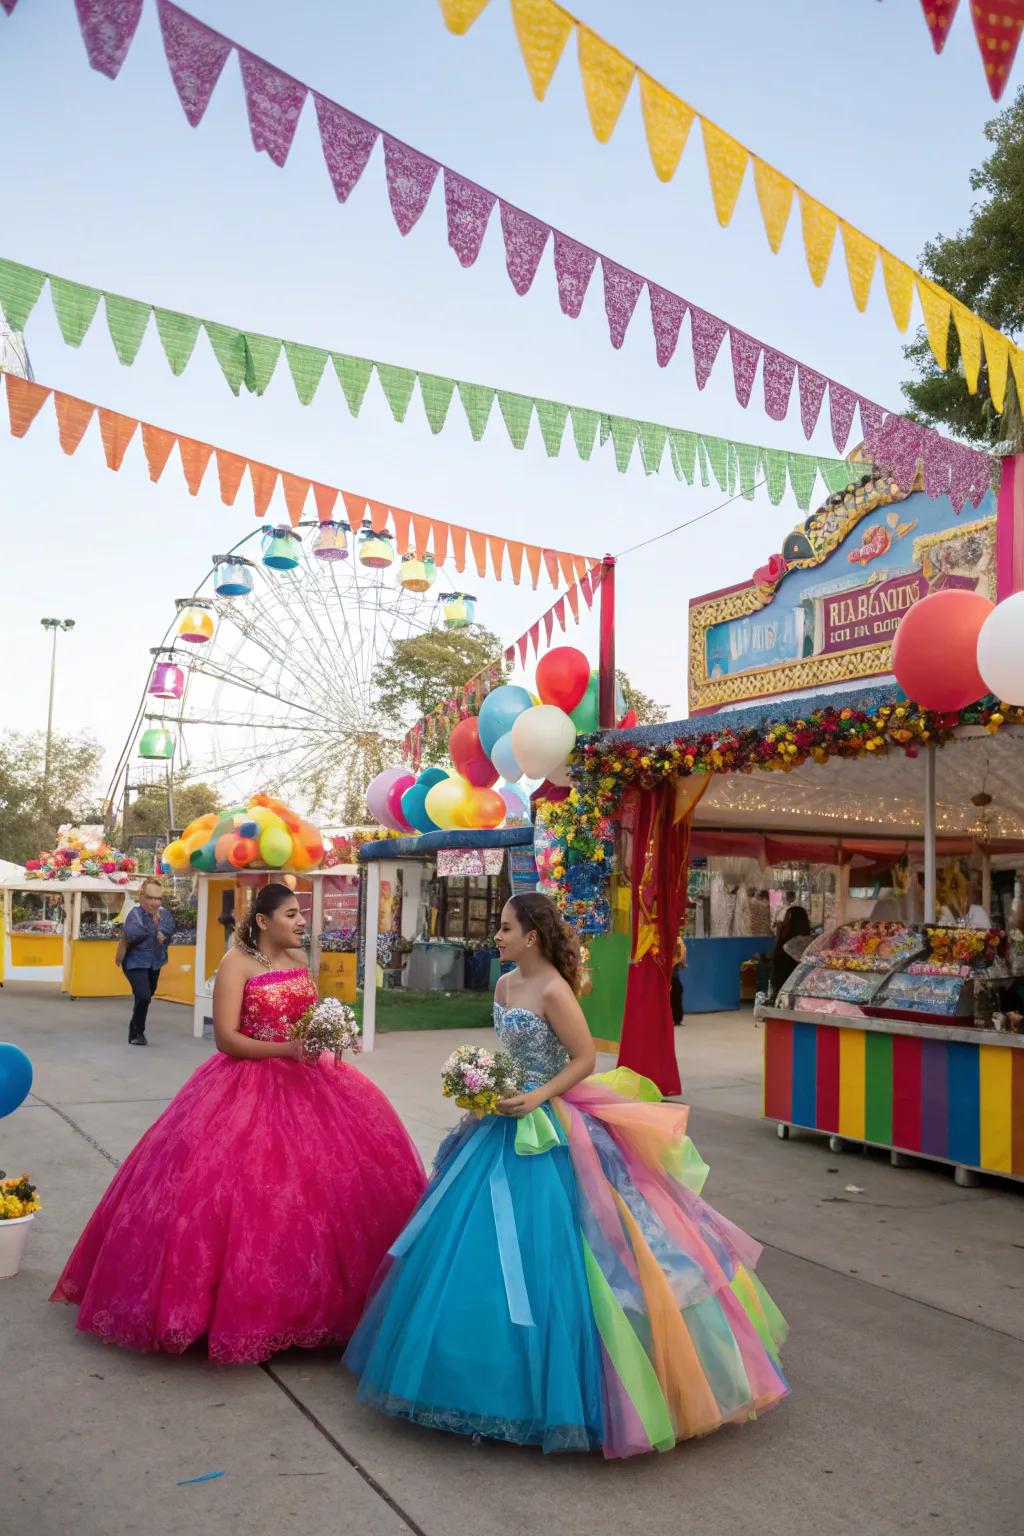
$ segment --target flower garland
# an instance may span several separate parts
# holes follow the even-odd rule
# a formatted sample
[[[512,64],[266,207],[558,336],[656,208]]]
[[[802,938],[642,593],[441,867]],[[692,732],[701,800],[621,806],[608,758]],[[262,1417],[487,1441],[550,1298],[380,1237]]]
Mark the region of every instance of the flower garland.
[[[62,826],[58,832],[58,846],[54,851],[40,853],[37,858],[26,861],[25,874],[27,880],[65,881],[69,879],[84,876],[109,879],[113,884],[124,885],[137,870],[137,861],[104,842],[100,828]]]
[[[332,868],[339,865],[355,863],[359,849],[372,842],[392,839],[397,835],[383,826],[378,828],[356,829],[352,833],[331,837],[331,844],[322,861],[321,868]]]
[[[0,1169],[0,1220],[18,1220],[26,1216],[34,1215],[41,1207],[36,1187],[30,1183],[28,1175],[24,1173],[15,1178],[6,1178],[4,1172]]]
[[[565,798],[557,802],[540,802],[536,812],[535,854],[541,887],[551,895],[565,920],[582,934],[605,933],[610,925],[610,905],[605,891],[614,861],[614,830],[611,808],[605,805],[602,792],[591,787],[573,787]]]

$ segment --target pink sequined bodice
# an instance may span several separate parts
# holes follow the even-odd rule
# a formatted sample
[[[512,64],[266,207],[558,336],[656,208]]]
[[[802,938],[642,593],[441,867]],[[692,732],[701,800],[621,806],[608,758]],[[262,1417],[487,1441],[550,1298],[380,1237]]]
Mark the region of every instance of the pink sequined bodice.
[[[318,1000],[317,990],[308,969],[298,968],[270,971],[249,978],[244,985],[241,1015],[240,1031],[252,1038],[265,1041],[283,1041],[287,1039],[291,1027],[308,1007]]]

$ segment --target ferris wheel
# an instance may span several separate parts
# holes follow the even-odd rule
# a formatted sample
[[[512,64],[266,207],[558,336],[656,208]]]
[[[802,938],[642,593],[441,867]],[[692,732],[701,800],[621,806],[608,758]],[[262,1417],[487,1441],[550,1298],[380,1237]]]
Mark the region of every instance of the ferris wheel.
[[[214,555],[211,568],[190,597],[175,600],[175,615],[152,654],[146,684],[107,794],[113,807],[134,773],[135,755],[167,770],[169,780],[213,782],[228,803],[270,789],[301,804],[309,816],[348,822],[363,788],[395,753],[394,724],[383,718],[377,699],[377,675],[398,642],[440,625],[457,629],[472,623],[475,602],[467,593],[433,591],[439,574],[432,557],[410,552],[398,558],[390,535],[366,525],[355,533],[346,522],[300,522],[297,527],[271,527],[248,534],[224,554]]]

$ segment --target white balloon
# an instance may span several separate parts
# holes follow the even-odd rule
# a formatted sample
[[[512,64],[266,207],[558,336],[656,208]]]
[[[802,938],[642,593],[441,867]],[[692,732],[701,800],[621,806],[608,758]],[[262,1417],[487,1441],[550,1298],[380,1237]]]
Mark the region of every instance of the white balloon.
[[[510,732],[512,749],[525,775],[530,778],[545,779],[564,764],[575,743],[576,727],[567,714],[557,706],[541,704],[526,710],[514,721]]]
[[[563,763],[562,765],[550,771],[547,777],[550,784],[557,787],[570,787],[571,780],[567,764]]]
[[[987,617],[980,631],[977,648],[978,669],[987,688],[1002,703],[1019,706],[1024,705],[1024,591],[1012,595],[998,604]]]

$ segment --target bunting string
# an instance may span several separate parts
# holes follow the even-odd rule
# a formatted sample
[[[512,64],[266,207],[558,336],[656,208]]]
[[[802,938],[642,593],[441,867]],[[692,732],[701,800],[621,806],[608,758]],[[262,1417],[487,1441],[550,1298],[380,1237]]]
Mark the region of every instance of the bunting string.
[[[513,447],[523,450],[536,420],[548,457],[557,457],[567,442],[584,462],[611,440],[617,470],[626,473],[637,451],[645,474],[657,474],[666,461],[679,479],[693,485],[697,472],[706,487],[713,477],[720,489],[753,499],[758,478],[763,478],[773,505],[780,503],[788,484],[801,510],[809,510],[820,477],[829,493],[846,487],[851,475],[846,460],[778,450],[480,384],[247,331],[108,292],[0,258],[0,304],[12,328],[23,331],[47,285],[62,339],[70,346],[81,346],[102,304],[114,350],[123,364],[134,364],[152,323],[172,372],[179,377],[194,357],[199,334],[204,335],[235,395],[244,387],[259,396],[267,390],[283,352],[298,400],[309,405],[327,373],[334,373],[353,416],[358,416],[375,377],[396,423],[407,422],[411,403],[417,397],[431,431],[436,436],[451,419],[450,406],[457,397],[474,441],[480,441],[489,422],[499,419]]]
[[[458,721],[478,713],[486,695],[505,681],[506,669],[512,670],[518,657],[520,666],[525,667],[528,652],[531,648],[535,657],[551,645],[555,623],[564,634],[569,620],[578,625],[581,619],[580,597],[590,610],[604,575],[604,563],[598,563],[582,576],[522,635],[505,649],[501,660],[488,664],[465,683],[458,691],[413,725],[403,739],[403,756],[418,770],[422,763],[424,744],[447,738]]]
[[[215,460],[222,503],[234,506],[247,473],[254,515],[263,519],[279,494],[292,527],[302,522],[310,497],[318,521],[345,520],[355,532],[365,529],[390,535],[400,556],[412,551],[421,559],[430,552],[439,568],[451,558],[456,572],[463,575],[470,557],[478,577],[503,580],[507,573],[518,586],[525,566],[532,588],[537,589],[544,570],[554,590],[592,578],[595,558],[489,534],[408,510],[327,484],[112,410],[11,373],[5,375],[10,433],[23,438],[48,401],[52,401],[61,448],[70,456],[78,450],[95,416],[108,469],[120,471],[128,448],[138,433],[152,482],[159,481],[175,454],[189,493],[196,497],[211,464]]]
[[[598,262],[602,271],[604,303],[612,346],[621,347],[643,290],[647,291],[657,359],[663,367],[673,358],[687,318],[696,385],[703,390],[728,336],[737,401],[747,407],[760,367],[765,413],[776,422],[786,418],[796,395],[805,437],[810,440],[827,397],[835,451],[844,453],[859,409],[863,441],[878,463],[889,467],[874,447],[896,441],[905,460],[913,443],[924,466],[929,493],[978,501],[990,482],[989,457],[906,420],[578,241],[376,127],[202,23],[169,0],[156,0],[168,67],[189,123],[198,125],[230,54],[238,53],[253,146],[283,166],[308,95],[313,97],[325,161],[338,201],[347,199],[380,139],[390,206],[403,235],[415,226],[439,180],[444,188],[449,243],[464,267],[475,262],[496,205],[510,279],[520,295],[529,290],[546,248],[552,249],[560,308],[568,317],[578,317]],[[121,68],[141,17],[143,0],[75,0],[91,66],[113,79]],[[968,382],[976,385],[983,338],[993,403],[1001,410],[1010,365],[1024,399],[1024,355],[989,326],[976,331],[971,313],[959,305],[952,312],[960,331]],[[942,325],[950,310],[946,298],[917,284],[934,346],[944,354]],[[895,267],[891,279],[909,316],[910,296]],[[246,359],[257,377],[265,359]]]
[[[879,263],[893,319],[899,330],[906,331],[916,290],[933,352],[941,369],[948,368],[948,332],[953,320],[965,353],[980,353],[984,337],[988,366],[990,395],[997,412],[1004,406],[1008,358],[1021,357],[1014,365],[1019,388],[1023,356],[1012,342],[949,293],[836,212],[652,77],[555,0],[510,0],[515,31],[536,98],[542,101],[573,30],[584,98],[594,136],[603,144],[610,139],[636,79],[648,148],[656,175],[665,183],[674,177],[695,123],[699,123],[714,209],[723,228],[730,224],[749,165],[769,246],[778,254],[794,203],[799,204],[805,262],[814,285],[821,287],[829,269],[838,231],[841,237],[850,288],[856,309],[865,312]],[[995,4],[971,4],[992,93],[999,98],[1024,22],[1024,0],[1000,0]],[[487,6],[488,0],[438,0],[449,31],[463,36]],[[937,48],[959,0],[922,0]],[[979,371],[977,365],[964,370],[969,392],[977,392]]]

